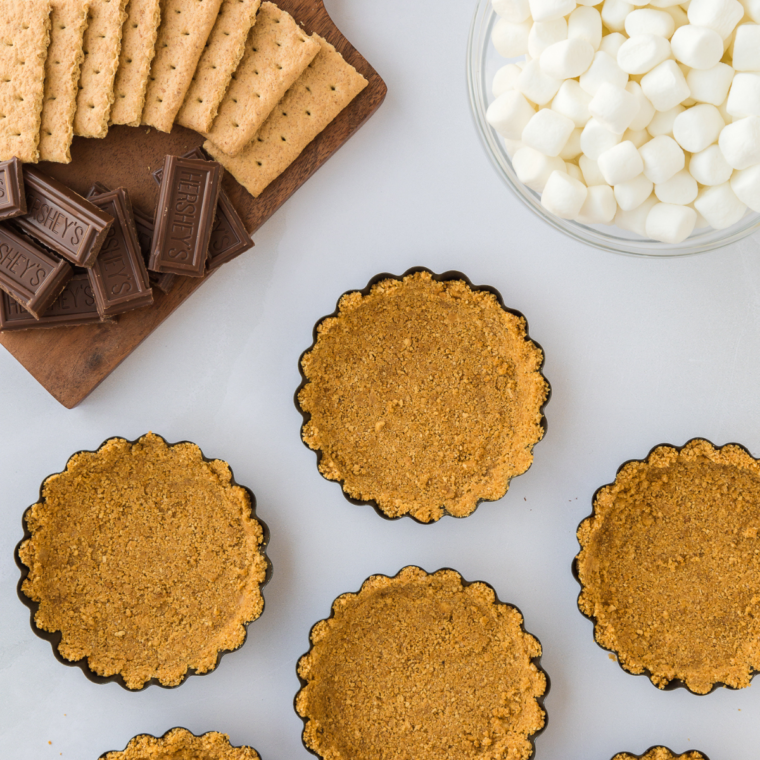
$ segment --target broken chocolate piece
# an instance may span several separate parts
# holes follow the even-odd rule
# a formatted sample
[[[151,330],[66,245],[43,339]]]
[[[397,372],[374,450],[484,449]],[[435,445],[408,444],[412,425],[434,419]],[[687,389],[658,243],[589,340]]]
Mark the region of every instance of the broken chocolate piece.
[[[0,162],[0,220],[12,218],[26,213],[27,208],[23,180],[22,163],[18,158],[14,157],[8,160]]]

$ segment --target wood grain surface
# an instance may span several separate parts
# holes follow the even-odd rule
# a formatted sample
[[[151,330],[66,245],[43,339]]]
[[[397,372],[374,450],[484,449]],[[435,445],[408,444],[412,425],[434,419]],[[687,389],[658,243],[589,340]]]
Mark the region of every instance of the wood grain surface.
[[[0,333],[0,342],[64,407],[73,408],[85,398],[149,335],[200,286],[209,278],[181,278],[168,295],[154,289],[154,306],[123,314],[115,323]],[[252,234],[356,132],[383,102],[388,89],[379,75],[340,32],[329,16],[321,0],[277,0],[277,4],[292,15],[309,33],[316,32],[332,43],[351,64],[368,79],[369,85],[306,149],[297,160],[255,200],[229,175],[225,176],[224,188]],[[176,125],[170,134],[143,127],[112,126],[103,140],[75,137],[71,152],[73,161],[69,165],[42,163],[39,167],[84,195],[95,180],[111,187],[123,186],[129,191],[133,204],[148,212],[154,209],[158,189],[150,173],[161,165],[167,154],[182,154],[202,144],[203,137]],[[242,255],[255,255],[256,248]]]

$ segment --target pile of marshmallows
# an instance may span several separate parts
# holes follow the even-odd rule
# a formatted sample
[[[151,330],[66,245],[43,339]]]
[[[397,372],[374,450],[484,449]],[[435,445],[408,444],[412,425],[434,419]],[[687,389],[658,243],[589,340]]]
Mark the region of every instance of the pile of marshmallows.
[[[541,195],[542,205],[557,216],[587,224],[611,224],[659,241],[677,245],[699,227],[727,228],[741,219],[748,208],[760,212],[760,24],[760,0],[644,0],[491,0],[499,17],[491,38],[500,56],[523,59],[500,68],[493,81],[494,100],[488,109],[487,120],[504,139],[518,179]]]

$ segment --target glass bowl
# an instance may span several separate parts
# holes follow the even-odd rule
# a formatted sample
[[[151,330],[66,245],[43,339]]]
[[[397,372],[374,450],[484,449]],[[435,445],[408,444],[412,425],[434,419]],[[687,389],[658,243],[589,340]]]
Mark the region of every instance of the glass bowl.
[[[751,211],[731,227],[721,230],[697,230],[681,244],[667,244],[643,238],[613,226],[599,225],[590,226],[556,217],[541,205],[539,194],[523,185],[516,176],[502,138],[486,121],[486,111],[493,98],[491,85],[495,72],[508,61],[497,53],[491,42],[491,33],[498,16],[493,10],[490,0],[478,0],[468,38],[467,53],[467,77],[470,105],[480,138],[496,170],[513,193],[535,213],[553,227],[575,240],[609,252],[629,255],[667,257],[688,255],[706,252],[737,242],[760,228],[760,214]]]

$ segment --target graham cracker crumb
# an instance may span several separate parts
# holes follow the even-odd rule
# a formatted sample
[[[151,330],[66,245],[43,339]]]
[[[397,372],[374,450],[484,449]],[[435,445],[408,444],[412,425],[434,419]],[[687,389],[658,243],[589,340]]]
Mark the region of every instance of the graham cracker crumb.
[[[140,735],[131,740],[124,751],[110,752],[104,756],[104,760],[259,760],[259,755],[250,747],[231,747],[228,735],[216,732],[211,732],[196,737],[184,728],[176,728],[167,733],[164,737],[158,738],[147,735]]]
[[[438,283],[426,272],[418,272],[399,280],[387,279],[375,285],[367,297],[356,291],[341,298],[338,315],[321,322],[315,346],[303,357],[302,366],[307,382],[297,397],[302,410],[312,416],[302,429],[303,441],[321,453],[320,472],[328,479],[343,481],[343,490],[353,498],[375,501],[384,513],[393,517],[409,514],[424,522],[438,519],[446,512],[459,517],[471,514],[481,499],[495,500],[505,495],[511,478],[526,471],[532,462],[532,447],[543,435],[541,408],[549,388],[540,373],[543,352],[527,338],[525,320],[504,310],[492,293],[474,290],[461,280]]]

